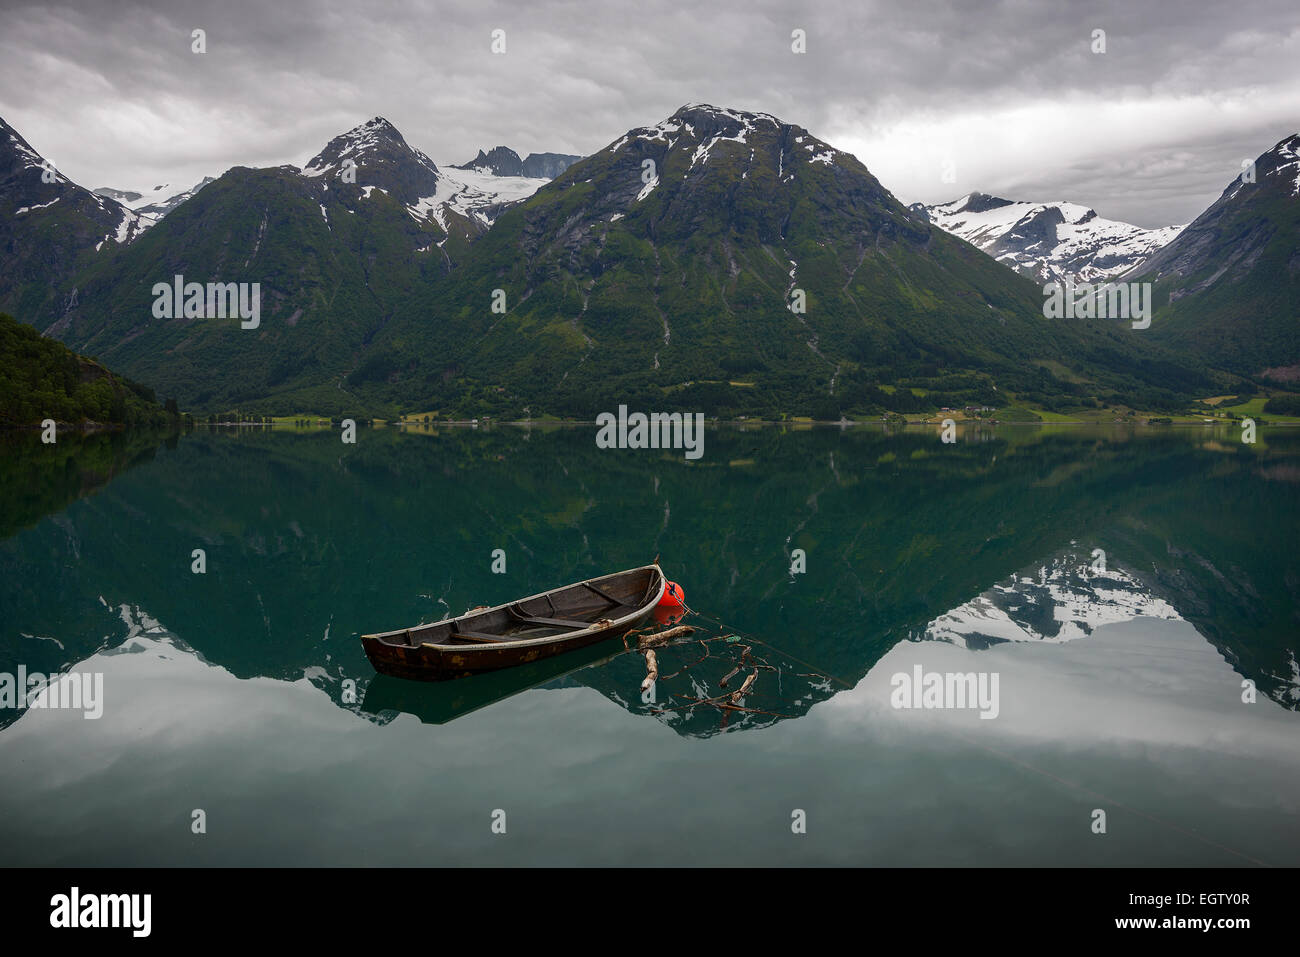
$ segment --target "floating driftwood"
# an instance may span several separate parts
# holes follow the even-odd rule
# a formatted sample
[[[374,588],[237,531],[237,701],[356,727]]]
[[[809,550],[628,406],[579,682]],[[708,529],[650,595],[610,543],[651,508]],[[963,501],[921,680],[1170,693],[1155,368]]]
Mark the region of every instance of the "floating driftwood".
[[[652,634],[640,636],[638,640],[638,647],[643,648],[658,646],[674,638],[693,634],[696,630],[694,626],[683,625]]]
[[[647,666],[647,677],[642,681],[641,690],[644,693],[650,689],[658,678],[657,658],[654,650],[647,650],[645,654]]]
[[[758,675],[757,669],[747,677],[740,688],[730,695],[729,703],[734,704],[742,698],[753,686]]]

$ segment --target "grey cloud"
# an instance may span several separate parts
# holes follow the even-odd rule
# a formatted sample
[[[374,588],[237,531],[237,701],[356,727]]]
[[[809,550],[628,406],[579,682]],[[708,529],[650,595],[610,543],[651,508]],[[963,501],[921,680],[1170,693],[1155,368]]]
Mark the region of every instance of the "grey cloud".
[[[79,1],[64,5],[7,3],[0,43],[0,113],[70,176],[86,185],[137,188],[164,181],[185,184],[235,165],[302,163],[336,133],[379,113],[438,161],[460,161],[499,143],[521,151],[593,152],[634,126],[654,123],[686,102],[701,101],[774,113],[858,154],[900,199],[934,202],[975,189],[1029,199],[1068,199],[1096,207],[1103,215],[1150,225],[1186,221],[1220,193],[1244,156],[1255,156],[1300,125],[1300,83],[1293,65],[1300,42],[1300,17],[1289,0],[1061,3],[996,2],[788,4],[769,1],[708,3],[656,0],[594,5],[557,0],[457,3],[339,0],[276,3],[198,0]],[[918,143],[943,140],[950,128],[962,175],[955,185],[938,179],[936,156]],[[1117,132],[1096,124],[1145,105],[1152,114]],[[808,54],[790,53],[790,32],[807,30]],[[208,53],[190,53],[190,31],[207,30]],[[507,55],[490,53],[490,32],[506,30]],[[1108,34],[1103,57],[1088,50],[1092,29]],[[1052,117],[1069,118],[1075,134],[1061,139]],[[1172,105],[1204,102],[1195,121]]]

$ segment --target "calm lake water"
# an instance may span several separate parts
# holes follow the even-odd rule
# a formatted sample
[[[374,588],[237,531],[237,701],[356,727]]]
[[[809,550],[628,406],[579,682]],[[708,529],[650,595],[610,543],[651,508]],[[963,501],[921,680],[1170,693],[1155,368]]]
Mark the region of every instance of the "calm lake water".
[[[102,718],[53,708],[0,709],[0,864],[429,864],[1300,865],[1300,433],[1266,429],[1252,447],[1227,429],[995,428],[943,445],[935,429],[710,429],[699,462],[675,452],[596,449],[593,428],[502,428],[424,432],[361,430],[353,447],[333,432],[200,431],[166,442],[138,436],[61,437],[54,449],[25,434],[0,443],[0,671],[102,673]],[[528,670],[431,685],[375,677],[357,635],[405,626],[650,561],[657,555],[696,613],[696,639],[658,651],[660,681],[644,696],[645,660],[617,640]],[[995,708],[895,708],[898,682],[917,673],[997,675]],[[705,702],[729,690],[756,673],[753,687],[733,709]],[[192,572],[194,549],[206,552],[206,574]],[[506,573],[492,572],[494,549],[504,550]]]

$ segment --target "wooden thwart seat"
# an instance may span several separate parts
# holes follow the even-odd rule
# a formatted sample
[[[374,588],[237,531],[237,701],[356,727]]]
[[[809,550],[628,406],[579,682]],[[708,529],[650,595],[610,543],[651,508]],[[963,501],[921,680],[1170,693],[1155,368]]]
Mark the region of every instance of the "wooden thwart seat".
[[[517,616],[517,620],[526,623],[554,627],[574,629],[584,629],[590,627],[592,623],[568,619],[560,619],[539,617]]]
[[[589,582],[581,582],[582,586],[610,602],[612,606],[619,607],[635,607],[627,602],[613,597],[601,589],[593,585]]]
[[[490,635],[485,633],[470,631],[453,632],[447,637],[451,640],[462,640],[479,643],[493,643],[511,640],[497,635]]]
[[[543,626],[576,630],[585,629],[591,626],[592,622],[558,618],[543,617],[527,615],[520,611],[516,605],[508,607],[508,611],[515,620],[523,623]]]

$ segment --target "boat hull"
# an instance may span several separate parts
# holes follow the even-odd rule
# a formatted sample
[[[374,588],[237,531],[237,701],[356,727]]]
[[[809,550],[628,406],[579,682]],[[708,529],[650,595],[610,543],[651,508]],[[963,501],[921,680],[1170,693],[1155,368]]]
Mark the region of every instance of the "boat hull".
[[[394,677],[427,681],[442,681],[515,667],[550,658],[621,636],[650,619],[663,593],[664,575],[656,564],[570,585],[504,605],[479,610],[458,618],[389,633],[365,635],[360,640],[376,672]],[[545,631],[548,626],[529,623],[555,621],[554,633],[529,634],[527,630]],[[577,627],[585,618],[592,619],[583,627]],[[626,604],[610,605],[614,598]],[[552,617],[536,617],[539,612]]]

